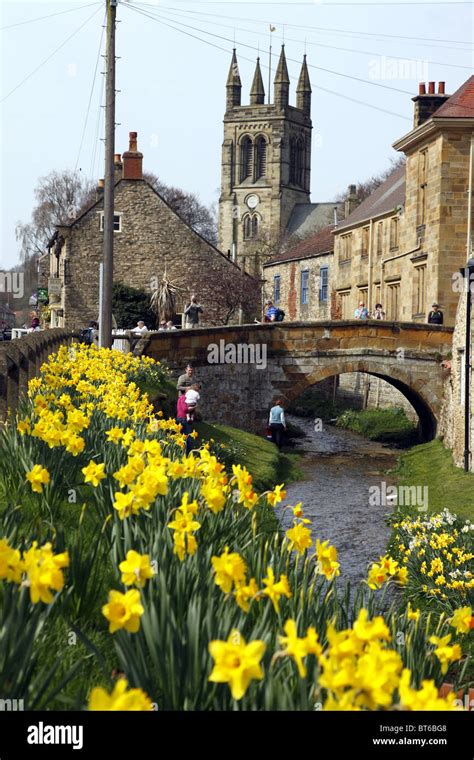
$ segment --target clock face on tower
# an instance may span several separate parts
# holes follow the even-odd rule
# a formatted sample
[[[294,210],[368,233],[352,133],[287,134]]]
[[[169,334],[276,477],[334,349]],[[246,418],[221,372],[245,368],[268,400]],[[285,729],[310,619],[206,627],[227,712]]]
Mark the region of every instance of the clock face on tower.
[[[258,206],[259,202],[259,198],[256,194],[252,194],[248,196],[246,200],[246,204],[250,209],[254,209]]]

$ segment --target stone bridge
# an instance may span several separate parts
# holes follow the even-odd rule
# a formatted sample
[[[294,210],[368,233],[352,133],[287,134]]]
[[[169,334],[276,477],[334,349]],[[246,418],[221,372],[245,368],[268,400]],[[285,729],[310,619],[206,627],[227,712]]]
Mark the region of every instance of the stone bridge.
[[[196,376],[203,384],[201,409],[207,419],[257,431],[262,431],[270,404],[278,396],[290,401],[296,400],[304,390],[326,378],[344,373],[363,372],[383,379],[401,391],[418,413],[420,440],[430,440],[435,436],[440,415],[446,371],[441,363],[451,352],[453,328],[413,323],[383,322],[354,320],[260,324],[152,333],[144,352],[158,360],[165,360],[175,375],[183,371],[189,361],[196,369]]]

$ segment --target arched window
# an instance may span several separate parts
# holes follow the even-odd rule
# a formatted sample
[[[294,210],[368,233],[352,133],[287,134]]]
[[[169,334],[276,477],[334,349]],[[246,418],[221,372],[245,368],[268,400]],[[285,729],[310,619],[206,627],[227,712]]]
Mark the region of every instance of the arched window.
[[[251,216],[247,214],[244,218],[243,223],[243,235],[245,240],[247,240],[251,239],[252,233],[252,223]]]
[[[259,221],[257,215],[254,215],[252,219],[252,238],[257,240],[258,236],[258,229]]]
[[[244,240],[254,240],[258,238],[259,226],[259,219],[257,214],[252,215],[248,214],[243,218],[243,234]]]
[[[302,139],[299,139],[297,143],[296,162],[296,182],[299,186],[303,187],[304,169],[304,143]]]
[[[302,138],[298,138],[292,137],[290,141],[290,183],[304,187],[304,142]]]
[[[255,146],[256,150],[256,173],[255,175],[257,180],[261,178],[266,176],[267,164],[267,144],[265,138],[261,136],[257,138]]]
[[[291,184],[296,184],[296,162],[297,144],[296,140],[293,136],[290,140],[290,165],[289,180]]]
[[[246,136],[241,142],[240,149],[240,182],[242,182],[253,175],[253,145],[250,137]]]

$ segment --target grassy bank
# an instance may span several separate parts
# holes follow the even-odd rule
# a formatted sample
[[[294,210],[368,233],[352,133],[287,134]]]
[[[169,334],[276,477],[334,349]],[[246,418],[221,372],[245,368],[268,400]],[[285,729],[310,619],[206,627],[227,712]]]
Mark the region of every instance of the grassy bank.
[[[207,441],[213,439],[213,448],[219,448],[219,458],[229,466],[233,463],[244,465],[252,475],[256,489],[261,491],[273,488],[276,483],[288,483],[301,477],[297,462],[300,456],[293,454],[281,454],[274,444],[262,437],[227,425],[201,422],[196,425],[201,439]]]
[[[398,465],[395,471],[400,485],[416,485],[429,486],[429,512],[438,512],[447,507],[452,512],[464,518],[474,519],[474,473],[466,473],[454,465],[451,452],[445,448],[439,440],[434,440],[429,443],[418,445],[401,455]]]
[[[407,417],[402,409],[377,409],[373,410],[345,410],[337,419],[337,426],[363,435],[371,440],[407,447],[415,444],[418,439],[416,426]]]
[[[294,454],[280,454],[275,446],[263,437],[223,424],[213,424],[203,421],[196,425],[201,441],[213,441],[213,449],[230,470],[232,464],[240,464],[246,467],[252,475],[255,487],[260,491],[272,489],[276,483],[287,483],[302,477],[297,465],[299,456]],[[156,410],[161,409],[165,417],[174,417],[176,412],[176,384],[169,379],[157,378],[156,382],[148,377],[138,379],[137,383],[142,391],[147,393]]]

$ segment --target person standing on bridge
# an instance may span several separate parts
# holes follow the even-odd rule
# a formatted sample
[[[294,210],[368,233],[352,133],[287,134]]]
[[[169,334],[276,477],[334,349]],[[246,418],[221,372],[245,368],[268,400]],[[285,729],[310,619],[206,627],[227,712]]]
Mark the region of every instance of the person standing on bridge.
[[[438,303],[434,302],[432,305],[432,309],[428,315],[428,320],[427,320],[429,324],[433,324],[442,325],[443,323],[443,312],[439,308]]]
[[[190,329],[197,328],[199,325],[199,314],[203,312],[203,308],[198,302],[197,297],[193,295],[189,304],[185,308],[184,312],[185,320],[185,328]]]
[[[286,424],[284,410],[282,406],[282,399],[277,399],[271,408],[269,416],[269,425],[272,436],[272,441],[276,444],[279,449],[281,449],[283,444],[284,434],[286,430]]]
[[[360,300],[358,308],[355,309],[354,316],[355,319],[367,320],[369,314],[368,310],[365,306],[364,302]]]
[[[380,320],[384,320],[386,315],[384,311],[383,310],[382,304],[378,303],[377,303],[374,308],[374,313],[373,311],[372,319]]]

